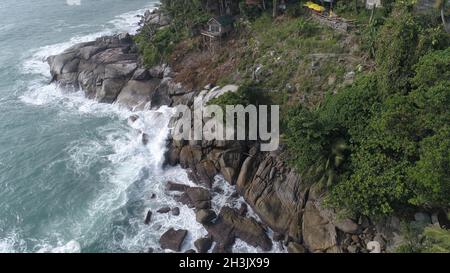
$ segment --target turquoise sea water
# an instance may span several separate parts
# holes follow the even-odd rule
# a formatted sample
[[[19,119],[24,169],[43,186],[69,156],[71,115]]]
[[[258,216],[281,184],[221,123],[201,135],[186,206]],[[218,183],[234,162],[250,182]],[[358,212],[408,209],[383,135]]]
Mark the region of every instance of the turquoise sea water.
[[[193,230],[193,235],[204,232],[194,221],[185,219],[194,216],[187,208],[182,210],[182,217],[156,216],[151,226],[143,226],[143,220],[148,209],[171,204],[172,199],[162,196],[163,181],[170,179],[187,181],[185,173],[179,169],[162,170],[161,166],[170,109],[138,113],[142,119],[135,126],[151,135],[151,143],[146,147],[141,144],[139,132],[126,124],[130,113],[113,105],[99,104],[85,99],[81,92],[71,93],[49,84],[48,66],[44,61],[47,56],[58,53],[77,42],[87,41],[102,35],[136,30],[138,20],[137,15],[154,6],[155,1],[143,0],[1,0],[0,8],[0,252],[144,252],[150,247],[157,248],[157,239],[167,226],[187,227]],[[155,201],[149,198],[153,192],[160,195]]]
[[[156,111],[146,111],[132,113],[115,105],[97,103],[84,97],[82,91],[70,92],[50,83],[49,68],[45,61],[48,56],[56,54],[77,43],[92,40],[99,36],[124,32],[135,33],[139,20],[137,16],[154,7],[157,0],[3,0],[0,3],[0,252],[147,252],[151,247],[156,252],[164,252],[159,246],[159,237],[170,228],[185,229],[189,231],[181,251],[194,248],[192,241],[207,234],[206,230],[196,222],[194,212],[186,206],[182,206],[164,191],[167,180],[193,185],[182,168],[163,168],[163,157],[172,109],[164,107]],[[232,198],[234,189],[218,177],[214,186],[223,188],[224,194],[213,195],[213,208],[218,213],[223,205],[238,206],[244,200]],[[145,225],[144,220],[148,210],[154,211],[165,206],[180,207],[181,216],[153,213],[151,225]],[[234,247],[235,252],[261,252],[238,239]],[[142,130],[150,137],[147,147],[142,142]],[[128,116],[138,114],[139,120],[129,125]],[[281,251],[276,246],[273,251]]]

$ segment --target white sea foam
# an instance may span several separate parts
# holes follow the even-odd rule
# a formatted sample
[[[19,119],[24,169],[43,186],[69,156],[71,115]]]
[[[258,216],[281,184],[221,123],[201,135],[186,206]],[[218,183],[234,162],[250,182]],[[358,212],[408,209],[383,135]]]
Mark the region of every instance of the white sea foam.
[[[80,244],[76,241],[72,240],[68,242],[68,243],[54,247],[48,244],[46,245],[41,245],[39,249],[34,252],[38,253],[81,253],[81,248]]]
[[[95,242],[102,227],[108,226],[113,219],[114,213],[126,207],[131,200],[130,194],[138,194],[144,208],[136,215],[126,216],[127,226],[114,228],[114,234],[107,243],[109,249],[131,252],[141,252],[151,247],[158,252],[164,252],[159,246],[159,237],[170,228],[189,230],[189,234],[182,247],[182,251],[194,248],[193,243],[196,239],[207,234],[206,230],[195,220],[195,214],[193,210],[175,201],[172,195],[165,192],[165,185],[168,180],[193,186],[195,185],[189,180],[186,172],[179,167],[163,169],[163,162],[169,121],[172,114],[172,108],[163,107],[156,111],[146,111],[132,112],[114,104],[101,104],[86,98],[82,91],[70,92],[54,84],[47,84],[49,77],[49,68],[45,61],[48,56],[57,54],[77,43],[89,41],[101,36],[124,31],[133,32],[137,29],[138,15],[143,13],[145,9],[117,16],[111,23],[114,27],[90,35],[75,37],[67,42],[39,48],[32,53],[32,57],[23,63],[23,73],[37,76],[34,80],[28,84],[28,89],[20,98],[24,103],[40,107],[57,107],[60,116],[83,115],[98,117],[110,117],[113,124],[96,128],[103,137],[101,141],[94,139],[82,139],[75,141],[67,151],[72,166],[75,172],[82,173],[89,170],[89,166],[101,156],[110,163],[99,173],[100,179],[104,186],[95,198],[87,204],[87,211],[82,215],[70,220],[70,229],[65,236],[55,235],[57,239],[38,241],[33,251],[38,252],[80,252],[83,248]],[[235,190],[218,175],[215,185],[222,188],[224,194],[216,194],[213,198],[214,209],[217,213],[225,205],[238,208],[243,199],[230,197]],[[0,240],[0,253],[3,249],[9,253],[24,243],[16,236]],[[260,250],[238,240],[234,250],[241,252],[260,252]],[[180,208],[180,215],[154,213],[158,209],[166,206]],[[154,211],[150,225],[146,225],[142,222],[148,210]],[[49,225],[49,229],[57,229],[65,219],[56,219],[54,225]],[[129,115],[135,115],[139,117],[137,121],[126,126]],[[148,137],[148,144],[144,146],[142,139],[144,132]],[[156,194],[158,198],[150,199],[151,194]],[[250,209],[249,215],[256,216]],[[133,186],[139,188],[133,192]],[[128,231],[128,227],[132,228],[133,232]]]
[[[13,231],[6,234],[4,234],[4,238],[0,238],[0,253],[16,253],[25,252],[26,250],[26,246],[25,242],[21,237],[17,231]],[[0,234],[2,233],[1,231]]]

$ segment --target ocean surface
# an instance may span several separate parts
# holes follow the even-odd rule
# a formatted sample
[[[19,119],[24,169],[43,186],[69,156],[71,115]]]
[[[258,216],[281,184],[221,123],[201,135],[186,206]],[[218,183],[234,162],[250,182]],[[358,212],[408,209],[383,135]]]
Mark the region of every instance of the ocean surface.
[[[116,105],[100,104],[84,98],[82,91],[70,92],[50,83],[49,68],[45,61],[48,56],[59,53],[76,43],[92,40],[103,35],[125,32],[135,33],[139,20],[137,16],[154,7],[157,1],[140,0],[1,0],[0,8],[0,252],[147,252],[151,247],[157,252],[165,252],[159,248],[159,237],[171,227],[190,230],[183,246],[183,251],[193,248],[193,240],[208,234],[195,220],[195,215],[192,210],[177,203],[163,191],[167,180],[191,184],[185,171],[180,168],[162,168],[163,157],[172,109],[164,107],[156,111],[129,112]],[[217,177],[215,186],[222,187],[225,193],[213,197],[214,209],[218,212],[223,205],[236,206],[243,200],[232,200],[233,188]],[[151,225],[145,225],[144,220],[148,209],[153,211],[166,206],[181,208],[181,216],[153,213]],[[238,240],[234,248],[235,252],[256,252],[261,251]],[[149,145],[143,146],[139,129],[150,136]],[[131,125],[126,121],[135,113],[141,118]]]

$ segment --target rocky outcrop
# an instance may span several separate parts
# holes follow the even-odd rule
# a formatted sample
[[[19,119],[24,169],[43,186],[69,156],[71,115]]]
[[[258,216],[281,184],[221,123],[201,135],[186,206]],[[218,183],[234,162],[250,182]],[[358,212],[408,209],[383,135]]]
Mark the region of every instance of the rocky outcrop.
[[[170,77],[170,69],[166,66],[157,66],[150,69],[145,69],[140,62],[137,48],[132,38],[128,33],[100,38],[95,41],[76,45],[58,55],[49,57],[48,61],[51,70],[52,80],[64,86],[70,86],[84,91],[87,97],[95,99],[100,102],[109,103],[116,102],[131,109],[155,108],[164,105],[171,105],[173,101],[170,95],[181,94],[180,88]]]
[[[136,45],[132,36],[127,33],[102,37],[90,42],[78,44],[55,56],[50,56],[47,60],[50,66],[52,81],[61,85],[83,90],[87,97],[105,103],[111,103],[115,102],[130,109],[158,108],[163,105],[172,105],[175,99],[178,103],[182,96],[187,93],[180,84],[173,81],[170,67],[164,64],[155,66],[148,69],[144,67]],[[156,28],[166,27],[170,22],[169,18],[156,10],[144,15],[140,25],[150,25]]]

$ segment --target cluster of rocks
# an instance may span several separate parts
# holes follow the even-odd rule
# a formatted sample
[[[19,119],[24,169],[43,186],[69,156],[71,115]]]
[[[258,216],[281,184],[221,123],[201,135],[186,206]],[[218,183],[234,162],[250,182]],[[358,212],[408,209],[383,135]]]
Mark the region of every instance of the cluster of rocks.
[[[172,79],[173,74],[169,66],[165,64],[157,65],[150,68],[144,67],[141,56],[132,36],[127,33],[122,33],[117,35],[101,37],[94,41],[78,44],[55,56],[50,56],[47,60],[50,66],[52,81],[61,85],[83,90],[87,97],[105,103],[117,103],[131,109],[156,108],[165,105],[179,104],[191,98],[192,94],[185,96],[191,90],[186,90]],[[143,19],[146,24],[153,24],[159,28],[164,27],[170,23],[169,19],[158,11],[147,12]]]
[[[208,232],[208,236],[196,240],[194,244],[198,253],[205,253],[211,250],[214,253],[230,252],[237,238],[255,247],[259,247],[266,251],[272,250],[272,242],[263,226],[253,218],[247,217],[247,212],[245,204],[238,209],[223,206],[218,215],[212,208],[211,202],[212,198],[211,189],[200,187],[190,187],[186,185],[174,183],[169,181],[166,186],[166,190],[171,193],[175,193],[174,198],[183,204],[195,210],[197,222],[203,225]],[[160,238],[160,244],[163,249],[169,249],[175,251],[179,251],[188,231],[184,230],[177,231],[170,229]],[[215,243],[212,250],[213,243]]]

